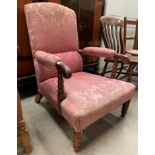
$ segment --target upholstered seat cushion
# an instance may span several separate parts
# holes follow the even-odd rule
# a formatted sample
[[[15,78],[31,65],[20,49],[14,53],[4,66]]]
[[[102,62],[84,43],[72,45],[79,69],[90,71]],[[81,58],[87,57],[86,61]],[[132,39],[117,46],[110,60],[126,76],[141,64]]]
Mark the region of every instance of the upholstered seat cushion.
[[[131,99],[134,93],[135,87],[133,84],[122,81],[117,80],[104,77],[83,72],[79,72],[77,73],[73,73],[72,77],[69,79],[65,79],[64,83],[65,87],[66,98],[62,101],[61,106],[61,110],[62,114],[64,117],[70,124],[75,130],[80,131],[85,128],[89,125],[113,110],[114,109],[119,106]],[[52,78],[42,82],[41,82],[39,86],[42,94],[55,106],[56,106],[57,96],[57,78]]]

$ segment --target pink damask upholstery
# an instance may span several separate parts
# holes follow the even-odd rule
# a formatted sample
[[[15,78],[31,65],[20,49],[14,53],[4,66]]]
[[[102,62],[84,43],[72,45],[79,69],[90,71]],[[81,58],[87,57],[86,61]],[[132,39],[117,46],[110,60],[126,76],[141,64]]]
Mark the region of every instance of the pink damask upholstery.
[[[85,128],[92,123],[102,117],[127,101],[131,99],[134,93],[135,86],[133,84],[118,80],[107,78],[92,74],[83,72],[79,72],[73,74],[71,79],[65,79],[65,92],[67,96],[63,101],[61,104],[61,108],[62,114],[72,127],[78,131],[80,131]],[[57,100],[57,78],[52,78],[50,79],[40,83],[40,89],[42,93],[46,96],[49,101],[52,101],[52,103],[56,108]]]
[[[83,54],[91,56],[102,57],[110,58],[113,59],[114,58],[114,54],[117,52],[111,49],[104,48],[98,47],[87,47],[83,49]]]
[[[40,51],[45,51],[49,53],[59,53],[69,51],[76,51],[79,49],[78,44],[78,37],[77,28],[76,15],[74,11],[68,8],[61,5],[52,3],[43,2],[41,3],[34,3],[28,4],[24,7],[27,23],[30,40],[31,47],[33,54],[37,51],[42,50]]]
[[[34,56],[39,63],[40,64],[44,65],[43,66],[52,69],[49,67],[55,66],[56,62],[62,59],[59,58],[59,57],[53,54],[50,54],[46,52],[41,51],[37,51]]]
[[[78,37],[77,28],[76,15],[74,11],[68,8],[58,4],[54,3],[51,3],[43,2],[41,3],[33,3],[25,5],[24,7],[26,18],[29,35],[32,52],[34,59],[34,65],[36,74],[37,82],[43,81],[56,76],[57,74],[55,67],[51,66],[51,68],[48,67],[48,68],[43,65],[38,63],[35,58],[34,56],[37,51],[43,51],[47,53],[50,53],[55,54],[60,58],[70,67],[71,67],[72,72],[77,72],[82,70],[83,65],[82,60],[80,56],[76,51],[78,51],[79,47],[78,46]]]
[[[83,64],[82,61],[81,57],[79,53],[75,51],[71,51],[62,53],[58,53],[54,54],[47,53],[43,51],[37,51],[34,56],[35,64],[36,62],[35,67],[37,73],[37,77],[39,82],[46,80],[50,78],[58,76],[57,75],[57,70],[55,65],[56,61],[60,60],[64,62],[67,66],[69,66],[72,72],[73,73],[77,72],[82,71]]]
[[[74,136],[75,140],[73,140],[75,144],[74,147],[77,147],[77,141],[79,141],[79,137],[76,138],[82,130],[103,116],[119,106],[131,100],[134,93],[135,85],[125,82],[83,72],[82,71],[83,64],[81,57],[77,51],[79,50],[78,45],[78,38],[76,18],[74,11],[68,8],[58,4],[52,3],[34,3],[25,5],[25,10],[26,18],[30,40],[33,57],[34,64],[37,80],[38,89],[39,93],[46,97],[57,110],[58,104],[60,105],[61,113],[62,115],[69,123],[74,129],[74,131],[79,132],[78,135]],[[58,83],[56,63],[57,61],[61,61],[71,69],[72,73],[72,77],[69,79],[64,79],[64,91],[66,98],[58,102]],[[83,54],[101,57],[114,58],[115,51],[105,48],[89,47],[83,49]],[[59,82],[61,89],[59,92],[62,91],[62,74],[59,74]]]

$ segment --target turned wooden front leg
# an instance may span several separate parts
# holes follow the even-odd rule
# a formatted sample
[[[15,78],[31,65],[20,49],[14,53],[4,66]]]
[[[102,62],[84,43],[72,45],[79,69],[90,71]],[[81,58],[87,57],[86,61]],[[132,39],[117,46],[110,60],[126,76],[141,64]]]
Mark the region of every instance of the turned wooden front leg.
[[[80,150],[81,143],[82,139],[82,131],[80,132],[76,132],[73,128],[73,147],[75,152],[76,150],[76,152]]]
[[[127,112],[129,107],[130,101],[129,101],[125,103],[124,103],[122,107],[122,111],[121,114],[122,112],[122,117],[124,117],[125,116]]]
[[[21,137],[20,138],[20,143],[22,143],[24,148],[24,153],[29,154],[31,152],[30,139],[29,133],[25,125],[25,123],[23,119],[22,121],[18,122],[18,131]]]
[[[37,94],[35,100],[36,104],[37,102],[38,104],[43,96],[40,92],[37,92]]]

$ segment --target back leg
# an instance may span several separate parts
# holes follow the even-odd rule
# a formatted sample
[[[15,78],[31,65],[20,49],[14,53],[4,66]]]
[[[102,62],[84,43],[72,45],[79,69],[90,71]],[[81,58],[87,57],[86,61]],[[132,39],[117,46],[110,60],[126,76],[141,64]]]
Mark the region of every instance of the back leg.
[[[105,64],[102,72],[101,75],[104,76],[106,72],[108,64],[108,62],[107,60]]]
[[[35,100],[36,104],[37,102],[38,104],[43,96],[38,90]]]
[[[130,101],[127,102],[123,104],[121,114],[123,118],[127,113],[129,107]]]

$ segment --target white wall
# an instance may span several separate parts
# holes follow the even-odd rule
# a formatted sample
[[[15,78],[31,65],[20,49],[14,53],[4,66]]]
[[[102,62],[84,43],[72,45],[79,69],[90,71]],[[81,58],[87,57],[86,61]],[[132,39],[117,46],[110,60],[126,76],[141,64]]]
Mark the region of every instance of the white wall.
[[[110,16],[116,16],[124,18],[126,15],[129,18],[138,18],[138,0],[106,0],[106,7],[105,14],[103,15]]]

